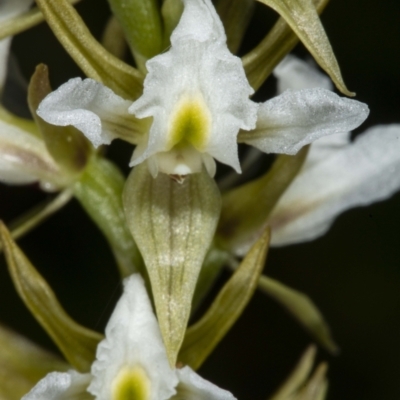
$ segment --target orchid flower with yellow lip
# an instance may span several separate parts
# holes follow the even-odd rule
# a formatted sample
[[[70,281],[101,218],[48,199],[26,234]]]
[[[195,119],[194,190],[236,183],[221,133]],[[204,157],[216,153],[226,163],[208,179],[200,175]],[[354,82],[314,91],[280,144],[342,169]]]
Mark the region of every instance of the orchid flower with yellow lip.
[[[107,325],[105,339],[98,344],[96,359],[92,365],[91,373],[82,374],[72,370],[65,372],[52,372],[40,381],[22,400],[36,400],[87,399],[107,400],[112,399],[160,400],[188,398],[192,399],[223,400],[232,400],[236,398],[230,393],[221,389],[200,377],[190,367],[176,368],[171,368],[167,358],[157,321],[154,315],[142,278],[137,273],[124,280],[124,292],[118,303]]]
[[[156,56],[145,63],[148,73],[144,82],[144,94],[133,103],[116,95],[110,89],[91,79],[72,79],[45,98],[37,110],[38,115],[49,123],[62,126],[71,125],[82,131],[94,145],[108,144],[115,138],[121,138],[137,145],[130,164],[134,166],[147,160],[150,172],[155,177],[159,172],[181,176],[200,171],[203,165],[212,177],[215,173],[217,160],[234,168],[237,172],[241,171],[238,157],[237,142],[243,142],[254,146],[267,153],[295,154],[301,147],[319,138],[333,133],[346,132],[359,126],[369,114],[366,105],[356,101],[342,98],[331,92],[320,88],[286,92],[262,104],[255,103],[250,98],[254,91],[248,83],[241,61],[228,51],[223,26],[210,0],[184,0],[184,10],[179,23],[171,35],[171,48],[164,53]]]

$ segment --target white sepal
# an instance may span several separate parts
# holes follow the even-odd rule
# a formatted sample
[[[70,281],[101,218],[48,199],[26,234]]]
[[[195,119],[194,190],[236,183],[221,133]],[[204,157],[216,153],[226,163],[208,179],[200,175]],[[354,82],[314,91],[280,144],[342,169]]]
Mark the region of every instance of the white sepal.
[[[279,201],[272,213],[269,222],[272,228],[272,245],[286,245],[311,240],[324,234],[329,228],[337,216],[347,209],[357,206],[367,205],[377,201],[386,199],[400,189],[400,124],[376,126],[368,130],[347,146],[342,144],[335,151],[333,146],[323,148],[324,156],[313,155],[312,164],[308,166],[307,160],[302,170]],[[318,147],[311,151],[318,152]]]
[[[356,128],[367,118],[369,112],[367,104],[341,97],[325,89],[315,88],[295,91],[289,90],[278,96],[262,104],[259,109],[256,129],[250,132],[240,132],[239,141],[247,143],[258,148],[262,151],[268,153],[281,153],[293,155],[304,146],[324,136],[334,134],[346,132]]]
[[[75,371],[71,370],[65,373],[55,372],[50,373],[40,380],[29,393],[23,396],[21,400],[91,400],[93,398],[86,390],[91,378],[91,374],[80,374]]]
[[[137,125],[134,118],[128,114],[128,109],[132,102],[122,98],[114,93],[111,89],[92,79],[87,79],[75,78],[62,85],[55,91],[49,94],[40,104],[36,113],[47,122],[54,125],[61,126],[65,126],[72,125],[82,132],[92,143],[96,147],[105,144],[109,144],[115,138],[120,137],[135,144],[138,139]]]
[[[136,165],[155,154],[168,151],[173,133],[173,116],[190,101],[201,104],[202,113],[209,124],[205,124],[201,144],[191,143],[199,153],[207,153],[221,162],[227,164],[240,172],[236,139],[239,129],[249,130],[255,127],[257,107],[248,97],[254,92],[247,81],[240,59],[231,54],[226,45],[226,39],[222,24],[210,0],[184,0],[185,9],[179,23],[171,37],[171,47],[169,51],[153,58],[146,63],[148,71],[144,84],[144,94],[130,107],[129,112],[133,113],[139,118],[154,117],[150,131],[147,147],[131,164]]]
[[[202,378],[189,367],[184,367],[184,368],[176,370],[179,380],[179,384],[177,390],[177,395],[170,400],[181,400],[185,399],[196,400],[235,400],[236,398],[229,392],[220,388],[208,381]]]
[[[333,84],[329,77],[319,71],[312,61],[306,62],[294,56],[289,54],[277,65],[273,71],[274,76],[277,78],[277,90],[279,95],[288,89],[299,90],[301,89],[322,88],[333,91]]]
[[[95,361],[92,366],[93,379],[88,389],[89,392],[96,396],[96,400],[109,400],[114,380],[121,370],[140,368],[148,378],[150,385],[150,400],[161,400],[168,399],[176,392],[174,388],[178,382],[175,372],[170,368],[169,364],[157,321],[154,315],[142,278],[138,275],[132,275],[124,281],[124,292],[117,305],[106,327],[106,338],[99,344]]]

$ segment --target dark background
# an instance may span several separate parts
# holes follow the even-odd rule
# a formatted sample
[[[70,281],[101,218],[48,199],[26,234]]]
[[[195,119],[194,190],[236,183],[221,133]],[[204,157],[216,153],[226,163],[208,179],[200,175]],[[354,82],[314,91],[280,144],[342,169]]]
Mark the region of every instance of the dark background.
[[[307,293],[315,301],[323,312],[341,349],[341,354],[335,358],[320,349],[318,358],[329,361],[330,399],[394,400],[400,398],[399,376],[400,372],[400,235],[399,230],[400,194],[388,201],[349,211],[339,217],[327,235],[313,242],[270,250],[265,273]],[[77,202],[72,201],[68,206],[18,243],[52,286],[61,302],[73,318],[91,328],[102,330],[120,293],[120,285],[115,264],[104,239],[84,213]],[[357,92],[357,99],[366,102],[371,107],[371,115],[360,131],[371,125],[400,122],[400,1],[350,0],[332,0],[322,18],[349,89]],[[287,375],[311,339],[279,306],[262,294],[257,293],[239,321],[200,370],[200,374],[232,392],[241,400],[266,399]],[[44,62],[49,65],[54,87],[79,74],[79,70],[62,50],[49,30],[44,24],[14,38],[12,50],[19,60],[23,74],[28,79],[37,63]],[[57,351],[54,345],[31,316],[14,291],[4,263],[0,260],[0,320],[44,346]],[[48,196],[35,187],[10,187],[0,184],[0,217],[9,221]],[[93,32],[98,38],[109,11],[105,1],[85,0],[77,7]],[[271,26],[277,16],[263,5],[257,5],[257,12],[249,30],[242,52],[256,42],[258,37]],[[117,142],[110,148],[109,155],[126,171],[131,149]],[[266,92],[273,92],[274,83],[272,79],[266,86]],[[295,51],[306,57],[307,52],[300,45]]]

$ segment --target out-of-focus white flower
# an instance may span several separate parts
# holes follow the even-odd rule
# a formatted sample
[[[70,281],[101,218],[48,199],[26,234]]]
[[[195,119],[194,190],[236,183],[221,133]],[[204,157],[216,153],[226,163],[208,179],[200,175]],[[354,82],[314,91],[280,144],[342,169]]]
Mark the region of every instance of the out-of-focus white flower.
[[[38,383],[22,400],[90,399],[92,394],[96,400],[122,399],[153,400],[182,399],[233,400],[234,396],[228,392],[217,387],[199,376],[191,368],[174,369],[170,367],[162,340],[158,324],[151,307],[142,279],[139,275],[132,275],[124,281],[124,292],[115,309],[106,327],[106,338],[98,345],[96,358],[91,369],[91,373],[83,374],[71,370],[65,373],[54,372],[49,374]]]
[[[312,144],[304,166],[277,204],[270,217],[269,223],[272,228],[272,245],[286,245],[311,240],[324,234],[339,214],[350,208],[365,205],[388,198],[400,189],[400,124],[374,126],[359,136],[352,142],[349,131],[319,139]],[[290,56],[274,72],[279,82],[278,87],[308,87],[322,84],[329,89],[327,78],[302,61]]]
[[[33,2],[33,0],[2,0],[0,3],[0,24],[22,13],[28,9]],[[7,38],[0,40],[0,90],[3,86],[7,69],[8,55],[12,37],[7,37]]]
[[[35,182],[39,182],[42,188],[49,191],[56,190],[63,186],[67,181],[62,175],[59,167],[47,150],[43,140],[34,122],[17,117],[6,110],[0,105],[0,182],[11,184],[26,184]],[[33,0],[2,0],[0,3],[0,23],[7,21],[17,16],[27,10],[33,2]],[[12,37],[8,37],[0,41],[0,92],[3,87],[7,71],[9,51]]]
[[[60,168],[47,150],[38,130],[33,122],[16,117],[0,107],[0,182],[19,185],[39,182],[43,190],[51,191],[59,189],[68,182],[67,177],[61,172]]]
[[[255,146],[264,152],[294,154],[303,146],[319,138],[333,133],[346,132],[360,125],[368,115],[367,105],[342,97],[322,88],[285,91],[279,96],[262,104],[255,103],[248,97],[254,93],[247,80],[240,59],[231,54],[226,45],[226,38],[222,24],[210,0],[184,0],[184,12],[178,25],[171,36],[171,49],[149,60],[146,64],[148,72],[144,84],[144,94],[134,103],[121,98],[99,83],[92,80],[72,79],[45,98],[38,108],[38,114],[49,123],[62,126],[73,125],[84,133],[94,145],[109,144],[114,138],[119,137],[137,145],[130,164],[134,166],[146,160],[153,177],[160,171],[172,175],[184,175],[199,172],[204,164],[211,177],[215,174],[215,159],[232,167],[240,173],[237,142],[243,142]],[[145,130],[137,119],[152,118]]]

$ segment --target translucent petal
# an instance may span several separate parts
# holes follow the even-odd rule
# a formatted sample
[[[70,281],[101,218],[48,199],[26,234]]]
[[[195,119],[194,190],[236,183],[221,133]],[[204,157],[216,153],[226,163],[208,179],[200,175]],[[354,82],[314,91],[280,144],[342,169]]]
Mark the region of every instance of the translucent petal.
[[[292,55],[287,55],[274,70],[273,73],[277,80],[277,89],[279,94],[288,89],[298,90],[303,89],[308,89],[320,87],[329,90],[333,91],[333,85],[329,77],[319,71],[312,61],[306,62]]]
[[[318,161],[309,167],[305,166],[279,201],[272,213],[269,222],[272,228],[272,244],[277,245],[285,245],[310,240],[322,235],[327,231],[337,216],[344,211],[355,206],[367,205],[388,198],[400,188],[400,125],[383,125],[373,127],[357,138],[354,142],[340,148],[336,151],[331,151],[331,156],[319,157]]]
[[[71,370],[65,373],[55,372],[50,373],[44,378],[27,394],[20,400],[88,400],[93,398],[85,391],[91,379],[91,374],[80,374],[75,371]]]
[[[332,49],[317,12],[319,2],[311,0],[258,0],[261,2],[275,9],[285,20],[290,26],[299,38],[308,49],[322,68],[327,72],[335,83],[338,89],[347,96],[355,96],[346,88],[341,75],[340,69]]]
[[[55,91],[51,93],[40,103],[37,114],[47,122],[59,126],[65,126],[72,125],[81,131],[92,143],[96,147],[104,144],[108,144],[114,139],[118,137],[136,144],[138,134],[140,130],[139,125],[133,116],[128,114],[128,109],[131,102],[123,99],[117,95],[110,89],[99,83],[91,79],[73,78],[61,86]]]
[[[239,141],[252,145],[267,153],[275,153],[296,154],[300,148],[323,136],[349,131],[359,126],[367,118],[369,111],[367,105],[354,100],[340,97],[330,91],[320,88],[298,90],[287,90],[282,94],[262,104],[259,109],[256,129],[250,132],[240,132]]]
[[[179,378],[178,392],[176,396],[173,397],[172,400],[182,400],[186,399],[195,400],[232,400],[236,399],[231,393],[218,387],[210,382],[202,378],[189,367],[184,367],[184,368],[176,370]]]
[[[257,105],[248,98],[253,92],[247,81],[240,59],[232,55],[227,48],[225,34],[220,20],[210,0],[184,0],[185,7],[181,20],[171,36],[171,47],[169,51],[153,58],[147,62],[146,66],[149,72],[145,79],[143,96],[128,109],[139,118],[150,117],[154,118],[150,131],[148,145],[144,152],[132,162],[136,165],[156,153],[170,150],[169,145],[173,129],[172,118],[186,104],[185,99],[199,101],[202,105],[201,112],[210,117],[210,126],[201,126],[201,145],[193,144],[197,151],[209,154],[216,159],[240,171],[236,139],[239,129],[252,129],[255,125]]]
[[[115,309],[106,327],[106,338],[99,345],[97,351],[97,358],[92,367],[93,380],[88,389],[99,400],[108,400],[113,381],[122,369],[131,369],[140,368],[149,379],[151,386],[151,395],[150,400],[161,400],[170,398],[175,392],[175,387],[178,382],[175,372],[170,368],[157,321],[153,313],[149,299],[144,286],[142,278],[138,275],[133,275],[125,280],[124,292]]]
[[[102,336],[96,332],[89,329],[85,328],[74,321],[63,309],[49,285],[30,262],[25,255],[13,240],[10,233],[4,224],[0,220],[0,239],[2,242],[9,271],[17,293],[35,318],[54,341],[69,363],[81,372],[86,372],[89,370],[94,358],[95,350]]]

